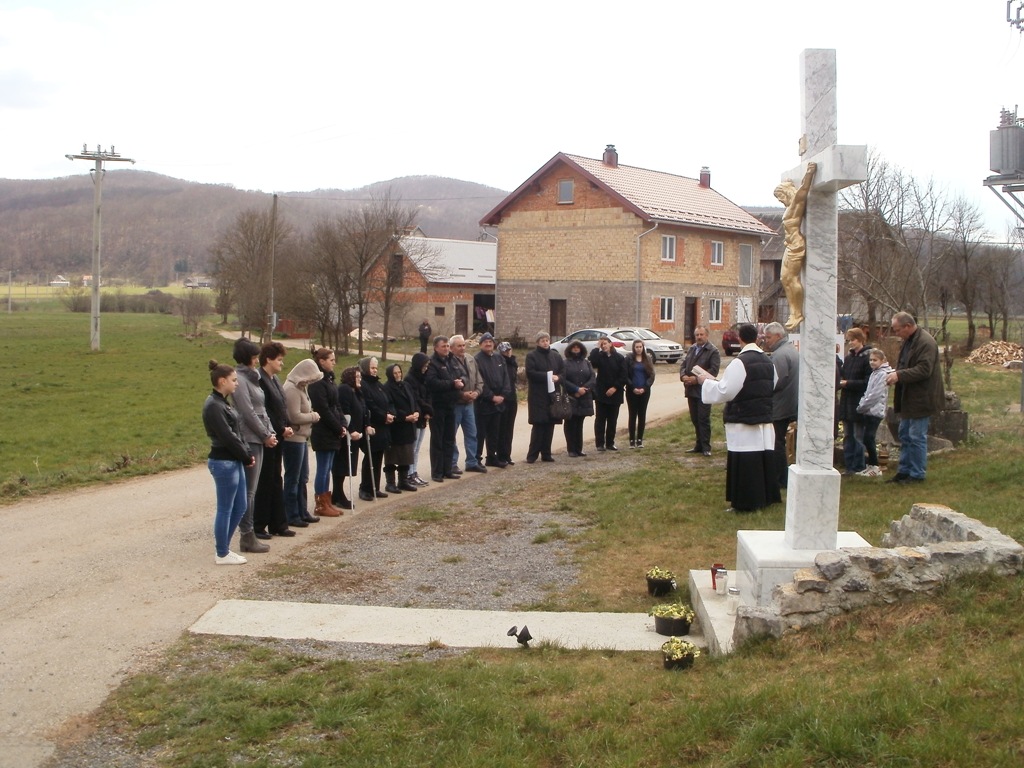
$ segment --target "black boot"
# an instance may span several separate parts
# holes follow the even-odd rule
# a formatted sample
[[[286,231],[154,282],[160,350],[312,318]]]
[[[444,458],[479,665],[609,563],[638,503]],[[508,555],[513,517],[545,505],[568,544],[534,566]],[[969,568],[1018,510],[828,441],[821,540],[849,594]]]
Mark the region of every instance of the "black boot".
[[[415,484],[411,483],[408,477],[408,467],[401,467],[400,465],[398,472],[398,488],[402,491],[416,491],[419,489]]]
[[[402,493],[395,481],[395,467],[391,467],[385,467],[384,473],[386,481],[385,488],[385,492],[392,494]]]

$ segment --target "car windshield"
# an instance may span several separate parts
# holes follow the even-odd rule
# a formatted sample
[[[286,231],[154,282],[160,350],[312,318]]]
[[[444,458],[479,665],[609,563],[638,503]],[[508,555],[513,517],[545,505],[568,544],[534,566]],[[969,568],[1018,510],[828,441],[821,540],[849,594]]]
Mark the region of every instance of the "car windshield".
[[[640,337],[645,340],[656,340],[662,338],[659,335],[648,329],[637,329],[637,332]]]
[[[624,340],[633,340],[641,338],[635,331],[626,329],[618,331],[612,334],[612,337],[617,339]]]

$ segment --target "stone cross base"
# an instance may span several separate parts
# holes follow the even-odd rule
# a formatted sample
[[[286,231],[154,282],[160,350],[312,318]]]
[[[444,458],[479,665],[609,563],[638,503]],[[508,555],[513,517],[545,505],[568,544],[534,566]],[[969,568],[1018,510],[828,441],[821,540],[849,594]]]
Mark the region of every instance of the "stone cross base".
[[[835,548],[838,523],[841,476],[831,465],[826,468],[809,468],[797,463],[789,467],[786,499],[785,544],[793,550],[818,550]]]
[[[787,546],[784,531],[740,530],[737,534],[737,564],[734,574],[730,574],[730,585],[740,587],[741,604],[764,607],[771,603],[772,593],[776,585],[791,582],[794,574],[798,569],[812,566],[819,552],[848,547],[871,547],[869,543],[855,532],[833,532],[833,545],[814,549],[794,549]]]

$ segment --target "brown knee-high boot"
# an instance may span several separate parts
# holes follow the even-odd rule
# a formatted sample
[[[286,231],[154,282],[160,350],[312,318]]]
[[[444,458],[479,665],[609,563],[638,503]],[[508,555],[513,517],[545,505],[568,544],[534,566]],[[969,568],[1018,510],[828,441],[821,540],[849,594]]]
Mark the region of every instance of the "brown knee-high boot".
[[[323,517],[337,517],[343,515],[343,510],[336,507],[331,503],[331,491],[315,495],[315,507],[314,514]]]

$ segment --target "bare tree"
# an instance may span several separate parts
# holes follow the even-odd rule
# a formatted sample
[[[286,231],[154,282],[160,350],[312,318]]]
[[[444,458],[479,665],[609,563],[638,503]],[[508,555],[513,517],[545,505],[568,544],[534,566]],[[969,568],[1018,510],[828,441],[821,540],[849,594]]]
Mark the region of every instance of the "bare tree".
[[[250,209],[239,213],[234,222],[218,239],[212,249],[212,257],[219,288],[230,297],[230,305],[234,307],[242,331],[262,330],[270,313],[271,254],[291,236],[291,227],[278,216],[276,224],[271,210]]]
[[[880,318],[899,310],[909,309],[926,325],[930,294],[933,287],[938,254],[944,244],[940,236],[949,221],[950,207],[943,192],[931,181],[921,183],[874,152],[869,152],[866,181],[843,191],[840,242],[839,286],[841,290],[860,297],[865,304],[868,321],[874,328]]]
[[[350,261],[345,241],[346,228],[342,216],[331,219],[321,219],[314,224],[310,247],[310,265],[309,284],[311,307],[322,342],[348,354],[350,334],[353,328],[351,309],[355,283],[358,279],[358,271]]]
[[[373,197],[370,202],[353,211],[344,214],[338,218],[344,256],[352,275],[351,292],[351,304],[355,314],[355,323],[358,333],[358,351],[361,357],[364,351],[365,320],[375,294],[379,293],[380,287],[374,285],[371,269],[380,258],[393,256],[396,243],[415,221],[415,209],[405,207],[397,200],[392,200],[389,191],[379,197]],[[395,289],[394,281],[405,272],[386,266],[384,271],[391,274],[390,292]],[[389,317],[384,316],[385,342]],[[386,353],[386,346],[381,354]]]
[[[199,335],[199,325],[203,317],[211,312],[211,306],[207,294],[192,290],[176,301],[176,309],[182,320],[185,331],[186,337],[193,338]]]
[[[410,309],[415,305],[414,296],[424,291],[425,286],[411,286],[409,278],[416,272],[421,274],[426,284],[440,275],[439,249],[426,238],[396,238],[391,249],[385,251],[370,270],[369,288],[373,311],[381,317],[383,337],[382,346],[382,358],[387,359],[388,341],[395,323],[404,325]],[[411,218],[415,217],[415,211],[408,211]]]
[[[982,246],[983,229],[981,212],[975,204],[961,197],[953,203],[948,245],[944,252],[942,275],[942,284],[950,286],[955,297],[960,302],[968,324],[966,352],[973,350],[977,333],[976,318],[980,297],[980,276],[985,251]]]
[[[1019,236],[1014,229],[1008,235],[1006,244],[985,245],[982,249],[982,263],[979,272],[979,285],[982,308],[987,315],[992,338],[997,338],[996,326],[1000,325],[999,338],[1004,341],[1008,340],[1010,318],[1016,311],[1012,299],[1020,294],[1022,283],[1022,252]]]

